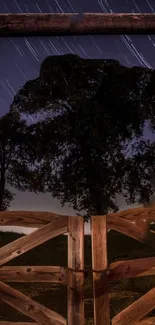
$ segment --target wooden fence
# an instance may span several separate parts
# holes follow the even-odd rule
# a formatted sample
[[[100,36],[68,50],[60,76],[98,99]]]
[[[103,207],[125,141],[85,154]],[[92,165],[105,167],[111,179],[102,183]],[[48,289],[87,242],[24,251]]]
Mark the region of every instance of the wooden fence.
[[[84,264],[84,221],[82,216],[64,216],[46,212],[14,211],[0,212],[0,225],[5,226],[19,226],[37,228],[34,232],[24,236],[0,248],[0,299],[34,320],[36,323],[17,323],[0,321],[0,325],[57,325],[85,325],[84,306],[84,277],[85,273]],[[155,308],[155,288],[152,289],[127,308],[110,320],[110,309],[108,283],[115,280],[150,275],[155,275],[155,257],[125,261],[121,261],[113,263],[108,266],[107,251],[107,229],[113,229],[144,243],[148,241],[150,242],[155,234],[149,230],[149,223],[155,220],[155,209],[149,208],[131,209],[120,213],[103,216],[94,216],[91,218],[92,240],[92,269],[90,270],[93,274],[94,316],[94,325],[108,325],[155,324],[155,317],[144,319],[142,318]],[[7,262],[54,237],[68,232],[68,268],[64,268],[60,266],[2,266]],[[4,282],[41,282],[60,283],[67,286],[68,298],[68,315],[66,321],[62,316],[33,300],[24,294],[16,290]]]
[[[59,13],[55,14],[36,13],[26,13],[14,14],[9,13],[5,14],[0,14],[0,37],[13,36],[45,36],[52,35],[56,36],[73,35],[87,35],[94,34],[98,35],[111,34],[155,34],[155,14],[151,13],[108,13],[86,13],[82,14],[74,13]]]
[[[11,211],[7,212],[0,212],[0,225],[11,225],[39,228],[30,234],[16,240],[8,244],[0,249],[0,299],[7,303],[21,312],[33,319],[37,323],[24,323],[0,322],[0,325],[23,325],[30,324],[36,325],[40,324],[45,325],[82,325],[85,323],[84,308],[84,222],[82,217],[62,216],[46,212]],[[118,280],[123,278],[127,278],[150,275],[155,275],[155,257],[126,261],[112,263],[108,268],[107,249],[107,229],[113,229],[133,238],[141,242],[151,241],[154,235],[149,228],[149,223],[155,220],[155,209],[144,208],[125,211],[119,213],[106,216],[95,216],[91,218],[92,234],[92,261],[94,304],[94,325],[115,325],[124,325],[137,324],[146,325],[155,324],[155,317],[142,320],[151,310],[155,308],[155,287],[140,298],[134,303],[110,320],[109,296],[108,287],[109,281]],[[155,14],[89,14],[85,13],[82,18],[79,14],[0,14],[0,37],[10,36],[58,35],[113,34],[140,34],[155,33]],[[2,266],[7,262],[41,244],[48,240],[68,231],[68,270],[58,266]],[[57,313],[49,309],[9,286],[4,282],[46,282],[61,283],[68,286],[68,314],[67,321]]]

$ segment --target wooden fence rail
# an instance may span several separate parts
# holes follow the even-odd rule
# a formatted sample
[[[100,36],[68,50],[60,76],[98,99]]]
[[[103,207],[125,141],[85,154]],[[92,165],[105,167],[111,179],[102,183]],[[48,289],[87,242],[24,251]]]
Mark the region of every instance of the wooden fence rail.
[[[108,278],[108,274],[105,273],[108,267],[107,248],[107,225],[106,216],[95,216],[91,218],[92,236],[92,262],[93,276],[94,310],[94,325],[105,325],[110,324],[110,309],[109,301]]]
[[[14,322],[7,322],[1,321],[0,325],[37,325],[41,324],[54,325],[85,325],[84,304],[84,277],[85,273],[84,262],[84,219],[80,216],[66,216],[45,212],[17,211],[0,212],[0,224],[4,226],[13,225],[39,228],[32,233],[24,236],[0,248],[0,299],[32,319],[36,323]],[[92,254],[92,267],[89,271],[93,273],[94,319],[94,325],[124,325],[128,324],[149,325],[155,324],[155,317],[142,319],[151,311],[155,308],[155,288],[152,289],[128,307],[111,319],[110,314],[109,291],[108,286],[109,282],[127,278],[155,275],[155,257],[142,258],[133,260],[120,261],[112,263],[108,266],[107,247],[107,229],[113,229],[144,243],[150,241],[155,234],[150,232],[149,222],[155,221],[155,208],[139,208],[120,212],[116,214],[110,214],[106,216],[94,216],[91,218]],[[60,266],[5,266],[4,264],[52,238],[64,233],[68,233],[68,267],[64,268]],[[14,289],[9,285],[3,282],[41,282],[58,283],[67,286],[68,300],[68,305],[67,320],[57,313],[49,309],[30,298],[24,294]]]
[[[58,215],[47,212],[9,211],[5,212],[0,212],[0,225],[12,225],[36,228],[39,228],[32,233],[16,240],[0,249],[0,299],[36,321],[32,323],[18,322],[20,323],[0,321],[0,325],[40,325],[38,324],[47,325],[84,325],[85,320],[84,313],[84,221],[82,217],[72,217]],[[155,288],[152,289],[127,308],[122,311],[110,321],[110,314],[108,284],[111,281],[118,280],[124,278],[143,276],[155,274],[155,257],[142,259],[115,262],[108,266],[107,251],[107,229],[113,229],[144,243],[152,241],[154,234],[149,227],[150,222],[155,221],[155,209],[149,208],[142,209],[133,209],[119,213],[106,216],[96,216],[92,217],[92,264],[93,280],[94,302],[94,325],[116,325],[130,325],[134,324],[141,325],[151,325],[155,324],[155,317],[143,319],[155,306]],[[12,36],[59,35],[121,34],[155,34],[155,14],[97,14],[87,13],[81,15],[76,14],[0,14],[0,37]],[[59,266],[2,266],[7,262],[26,252],[50,239],[68,232],[68,268],[65,269]],[[67,286],[68,290],[68,306],[67,321],[60,315],[35,301],[3,282],[49,282],[60,283]]]
[[[23,14],[0,14],[0,37],[13,36],[28,36],[51,35],[55,36],[62,35],[86,35],[95,34],[99,35],[110,34],[150,34],[155,33],[155,14],[139,13],[141,14],[129,13],[86,13],[82,14],[74,13],[61,13],[55,14],[31,13]]]

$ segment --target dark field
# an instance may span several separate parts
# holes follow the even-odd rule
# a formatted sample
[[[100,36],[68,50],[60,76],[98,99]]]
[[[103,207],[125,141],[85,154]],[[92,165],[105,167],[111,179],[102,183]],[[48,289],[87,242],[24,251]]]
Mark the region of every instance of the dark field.
[[[27,253],[26,253],[4,265],[24,265],[28,266],[33,265],[58,265],[67,267],[67,236],[60,236],[50,240]],[[155,276],[150,276],[148,277],[142,277],[134,279],[127,279],[116,282],[110,284],[111,312],[111,317],[112,317],[136,300],[149,290],[155,286]],[[67,292],[66,287],[49,283],[43,284],[36,283],[32,284],[25,283],[21,284],[15,283],[10,283],[11,286],[26,294],[35,300],[56,311],[65,317],[66,317],[67,307]],[[154,239],[153,248],[138,242],[128,237],[111,230],[108,234],[108,257],[110,261],[122,260],[135,258],[155,256],[155,237]],[[0,321],[10,321],[17,322],[32,321],[31,319],[12,308],[7,304],[0,302]],[[85,313],[87,321],[87,324],[93,324],[92,284],[90,275],[86,280],[85,285]],[[21,235],[9,232],[0,232],[0,247],[20,237]],[[91,266],[91,236],[85,236],[85,267]],[[155,310],[154,310],[147,316],[155,316]]]

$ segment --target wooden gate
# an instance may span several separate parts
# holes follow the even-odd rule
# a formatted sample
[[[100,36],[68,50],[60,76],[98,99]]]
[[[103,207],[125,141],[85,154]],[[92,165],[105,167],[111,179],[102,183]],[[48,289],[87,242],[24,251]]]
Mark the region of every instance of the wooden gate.
[[[74,217],[60,216],[49,212],[11,211],[0,212],[0,225],[14,225],[18,226],[40,228],[33,232],[10,243],[0,248],[0,299],[37,322],[34,325],[40,324],[45,325],[73,325],[84,325],[84,272],[78,272],[80,270],[84,270],[84,222],[83,217]],[[50,239],[68,232],[68,271],[60,266],[2,266],[4,264],[20,255],[45,242]],[[68,320],[66,321],[62,316],[40,304],[22,293],[1,281],[10,282],[41,282],[60,283],[66,285],[68,284]],[[2,325],[6,323],[2,321],[0,324]],[[14,323],[8,322],[7,324],[13,324]],[[73,272],[75,268],[77,272]],[[15,323],[20,325],[22,323]],[[25,325],[31,323],[24,323]]]
[[[18,239],[0,248],[0,299],[15,308],[35,321],[34,325],[42,324],[43,325],[85,325],[84,308],[84,275],[86,270],[84,268],[84,222],[83,217],[77,216],[64,216],[46,212],[14,211],[0,212],[0,224],[4,226],[19,226],[37,228],[34,232]],[[155,308],[155,287],[131,305],[110,320],[110,309],[108,284],[110,281],[134,277],[150,275],[155,275],[155,257],[138,259],[127,261],[121,261],[113,263],[108,266],[107,249],[107,229],[113,229],[133,238],[141,242],[151,241],[154,235],[150,230],[149,223],[155,220],[155,209],[147,208],[141,209],[131,209],[120,213],[103,216],[94,216],[91,218],[92,238],[92,267],[90,270],[93,274],[94,310],[94,325],[131,325],[136,324],[147,325],[155,324],[155,317],[149,318],[142,320],[151,310]],[[4,264],[52,238],[64,233],[68,233],[68,268],[66,269],[60,266],[4,266]],[[62,316],[33,300],[24,294],[16,290],[4,282],[41,282],[60,283],[67,286],[68,298],[68,306],[67,321]],[[26,325],[31,323],[14,323],[1,321],[0,325]]]
[[[147,242],[151,243],[155,233],[150,231],[150,222],[155,221],[155,209],[140,208],[136,209],[131,209],[115,214],[104,216],[98,216],[92,217],[92,256],[94,299],[94,325],[132,325],[136,324],[147,325],[151,325],[155,324],[155,317],[153,317],[142,319],[155,308],[155,288],[152,289],[128,307],[115,316],[111,321],[110,319],[109,297],[108,282],[125,278],[131,278],[149,275],[155,275],[155,257],[145,258],[115,262],[108,266],[107,251],[107,230],[112,229],[118,231],[143,243]]]

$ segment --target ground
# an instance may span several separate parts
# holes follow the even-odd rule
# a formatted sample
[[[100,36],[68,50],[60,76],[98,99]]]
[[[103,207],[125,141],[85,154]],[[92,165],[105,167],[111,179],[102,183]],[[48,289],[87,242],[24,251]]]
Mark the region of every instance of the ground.
[[[67,266],[67,236],[59,236],[45,243],[15,259],[5,265],[56,265]],[[149,290],[155,286],[155,276],[148,277],[144,277],[133,279],[128,279],[113,283],[110,284],[110,300],[111,318],[119,312],[132,303]],[[30,296],[35,300],[56,311],[65,317],[66,317],[67,305],[67,292],[66,287],[52,284],[40,284],[36,283],[32,284],[24,283],[25,284],[10,283],[11,286]],[[155,239],[153,244],[154,248],[148,246],[138,242],[128,237],[111,230],[108,234],[108,256],[109,260],[121,260],[152,256],[155,256]],[[16,322],[33,321],[8,305],[0,301],[0,321],[11,321]],[[88,325],[93,324],[92,284],[91,277],[88,277],[85,284],[85,313]],[[0,232],[0,247],[20,237],[21,235],[9,232]],[[91,240],[90,236],[85,236],[85,267],[91,266]],[[148,315],[149,316],[155,316],[155,310]]]

